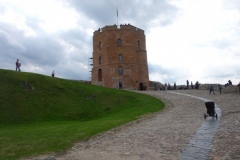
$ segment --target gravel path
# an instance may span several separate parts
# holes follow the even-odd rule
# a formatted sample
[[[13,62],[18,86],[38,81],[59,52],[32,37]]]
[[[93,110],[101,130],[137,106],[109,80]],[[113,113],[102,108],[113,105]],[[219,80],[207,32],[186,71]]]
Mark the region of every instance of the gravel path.
[[[163,91],[147,91],[139,93],[149,94],[158,98],[165,102],[166,106],[164,110],[136,121],[127,124],[102,134],[93,137],[87,141],[75,144],[72,148],[64,153],[55,153],[33,158],[35,160],[55,160],[53,159],[62,160],[161,160],[173,160],[178,159],[182,152],[186,147],[188,143],[198,130],[204,120],[203,116],[206,112],[205,105],[203,101],[195,98]],[[175,91],[177,92],[196,96],[208,99],[212,99],[222,110],[222,115],[219,123],[220,123],[217,133],[214,138],[214,146],[210,155],[212,160],[227,159],[240,159],[240,95],[236,94],[223,94],[209,95],[208,91],[204,90],[186,90],[184,91]]]

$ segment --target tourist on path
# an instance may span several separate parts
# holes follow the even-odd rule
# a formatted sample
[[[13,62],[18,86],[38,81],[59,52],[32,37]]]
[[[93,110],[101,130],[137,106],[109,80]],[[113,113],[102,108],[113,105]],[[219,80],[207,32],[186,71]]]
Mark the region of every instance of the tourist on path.
[[[210,96],[212,91],[215,96],[214,90],[214,87],[211,83],[210,88],[210,94],[209,92]]]
[[[168,90],[171,90],[171,86],[168,82]]]
[[[155,82],[154,87],[155,92],[157,89],[157,84]]]
[[[218,86],[220,94],[221,94],[221,92],[222,88],[220,84],[218,84]]]
[[[187,79],[186,83],[187,81],[187,90],[189,86],[189,81]]]
[[[233,85],[232,84],[231,80],[228,81],[229,85]]]
[[[239,95],[240,93],[240,81],[238,85],[237,84],[239,91]]]
[[[165,91],[167,91],[167,83],[165,83]]]
[[[123,89],[123,87],[122,82],[119,82],[119,89]]]
[[[22,71],[20,70],[21,64],[21,62],[20,64],[19,59],[17,59],[16,64],[16,71],[19,70],[17,71]]]

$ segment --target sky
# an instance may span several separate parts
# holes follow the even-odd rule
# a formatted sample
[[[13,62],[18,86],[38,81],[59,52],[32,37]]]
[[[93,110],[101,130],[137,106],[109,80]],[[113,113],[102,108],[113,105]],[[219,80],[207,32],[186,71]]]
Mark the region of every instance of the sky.
[[[52,71],[55,70],[55,76],[66,79],[85,80],[90,80],[90,72],[89,58],[92,57],[93,47],[92,42],[93,32],[108,25],[121,24],[130,24],[144,30],[146,38],[146,44],[149,73],[149,80],[173,84],[175,81],[177,85],[186,84],[186,80],[203,83],[216,83],[225,84],[230,80],[235,84],[240,83],[240,0],[128,0],[130,1],[122,0],[0,0],[0,69],[15,70],[15,65],[16,59],[19,59],[22,65],[21,70],[24,72],[31,72],[51,76]]]

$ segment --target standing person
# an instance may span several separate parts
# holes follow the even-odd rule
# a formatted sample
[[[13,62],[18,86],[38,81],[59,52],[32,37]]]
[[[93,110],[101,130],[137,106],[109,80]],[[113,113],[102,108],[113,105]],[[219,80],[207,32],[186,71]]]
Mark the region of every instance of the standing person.
[[[165,91],[167,91],[167,83],[165,83]]]
[[[174,82],[174,90],[176,90],[176,82]]]
[[[193,90],[193,84],[191,80],[191,87]]]
[[[188,79],[186,82],[187,82],[187,88],[188,90],[189,83]]]
[[[218,86],[220,94],[221,94],[221,92],[222,88],[220,84],[218,84]]]
[[[119,82],[119,89],[123,89],[122,82]]]
[[[20,70],[21,64],[21,62],[20,64],[19,59],[17,59],[16,64],[16,71],[19,70],[17,71],[22,71]]]
[[[52,77],[56,76],[55,75],[55,71],[53,69],[52,73]]]
[[[233,85],[232,84],[231,80],[228,81],[229,85]]]
[[[240,93],[240,81],[238,85],[237,84],[239,91],[239,95]]]
[[[210,88],[210,94],[209,92],[210,96],[212,91],[215,96],[214,90],[214,87],[211,83]]]
[[[155,92],[157,89],[157,84],[155,82],[154,87]]]
[[[195,85],[195,89],[199,89],[199,82],[197,81]]]

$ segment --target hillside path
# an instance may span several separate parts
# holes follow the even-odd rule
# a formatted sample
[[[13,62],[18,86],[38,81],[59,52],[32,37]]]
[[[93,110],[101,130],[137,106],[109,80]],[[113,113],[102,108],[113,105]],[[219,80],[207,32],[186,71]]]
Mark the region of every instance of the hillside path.
[[[89,141],[76,143],[71,149],[63,153],[54,153],[51,155],[45,155],[33,158],[31,159],[38,160],[103,160],[157,160],[161,159],[166,160],[177,160],[182,154],[189,142],[196,133],[204,120],[203,116],[206,111],[205,105],[203,101],[196,98],[163,91],[145,91],[140,93],[151,95],[161,99],[166,105],[164,110],[127,124],[99,135],[93,137],[88,140]],[[208,90],[179,90],[174,92],[182,93],[213,100],[221,109],[221,118],[219,121],[219,126],[216,134],[213,139],[213,147],[209,155],[213,160],[232,159],[240,159],[240,95],[236,94],[223,94],[209,95]]]

